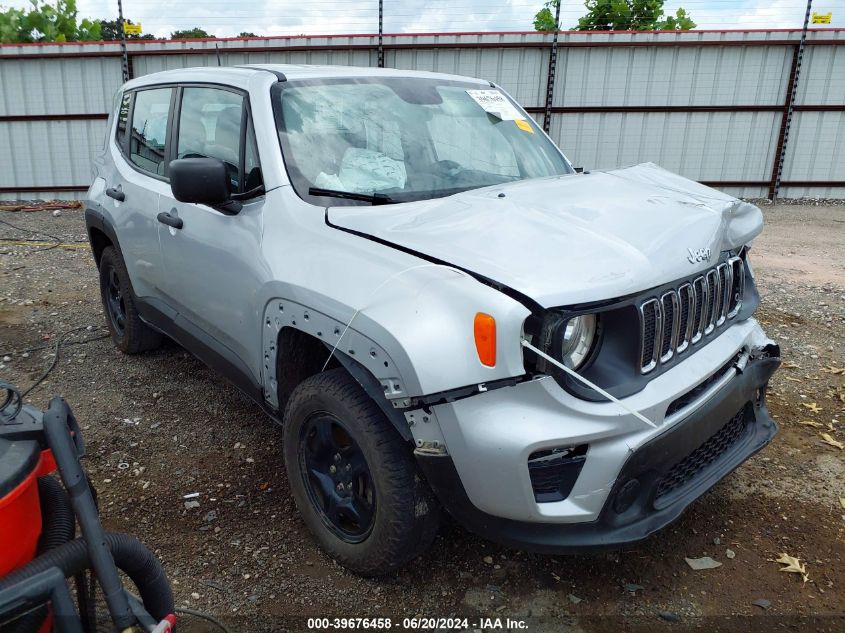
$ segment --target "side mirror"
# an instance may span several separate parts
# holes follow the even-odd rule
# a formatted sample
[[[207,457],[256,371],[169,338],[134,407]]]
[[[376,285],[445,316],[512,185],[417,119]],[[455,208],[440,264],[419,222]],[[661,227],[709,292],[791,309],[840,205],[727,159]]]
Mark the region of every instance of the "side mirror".
[[[230,179],[223,161],[212,158],[184,158],[172,161],[169,166],[170,185],[174,196],[180,202],[204,204],[211,206],[220,206],[230,201]]]

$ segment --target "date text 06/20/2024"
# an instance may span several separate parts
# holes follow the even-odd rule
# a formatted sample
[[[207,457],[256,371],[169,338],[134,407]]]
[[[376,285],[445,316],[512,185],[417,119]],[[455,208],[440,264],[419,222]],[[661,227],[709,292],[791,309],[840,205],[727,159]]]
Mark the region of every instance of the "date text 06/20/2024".
[[[388,617],[354,617],[350,618],[308,618],[307,627],[309,631],[335,630],[389,630],[393,629],[402,630],[454,630],[458,631],[469,630],[527,630],[528,624],[524,619],[483,617],[471,619],[467,618],[423,617],[404,618],[400,620],[394,620]]]

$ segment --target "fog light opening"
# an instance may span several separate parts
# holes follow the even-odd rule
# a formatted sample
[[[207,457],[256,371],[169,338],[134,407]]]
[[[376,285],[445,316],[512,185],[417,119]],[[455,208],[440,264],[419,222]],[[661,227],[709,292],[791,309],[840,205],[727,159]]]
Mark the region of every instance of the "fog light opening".
[[[617,494],[613,504],[613,508],[617,514],[622,514],[628,510],[632,506],[640,491],[641,485],[638,479],[631,479],[622,486]]]

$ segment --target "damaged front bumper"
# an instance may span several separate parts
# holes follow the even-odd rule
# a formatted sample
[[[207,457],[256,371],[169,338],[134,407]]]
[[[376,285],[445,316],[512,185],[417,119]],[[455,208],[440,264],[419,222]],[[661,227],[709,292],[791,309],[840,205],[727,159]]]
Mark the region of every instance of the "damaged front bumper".
[[[546,398],[567,399],[569,394],[559,394],[543,379],[433,408],[450,454],[438,455],[419,450],[416,457],[428,481],[450,513],[472,531],[503,544],[536,551],[554,552],[618,546],[645,538],[677,519],[686,507],[771,440],[778,431],[765,406],[765,385],[780,363],[779,352],[752,318],[731,328],[720,339],[697,353],[686,375],[680,371],[685,363],[652,382],[643,392],[626,400],[660,425],[653,430],[608,403],[571,403],[582,408],[581,412],[569,410],[552,420]],[[565,499],[549,503],[538,502],[528,473],[527,458],[541,448],[588,444],[586,459],[571,492]],[[681,409],[671,413],[670,405],[711,376],[716,377]],[[724,358],[741,357],[742,361],[724,372]],[[687,383],[682,392],[668,388],[673,381]]]

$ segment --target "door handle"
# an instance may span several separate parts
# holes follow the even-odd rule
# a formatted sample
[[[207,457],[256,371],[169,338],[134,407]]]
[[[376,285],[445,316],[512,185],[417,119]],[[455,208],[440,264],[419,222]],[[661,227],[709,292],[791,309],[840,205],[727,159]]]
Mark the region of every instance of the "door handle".
[[[162,223],[167,225],[175,229],[181,229],[183,226],[183,220],[166,212],[162,212],[157,215],[157,220]]]
[[[125,200],[125,194],[121,190],[114,188],[108,188],[105,192],[107,196],[108,196],[116,200],[121,202]]]

